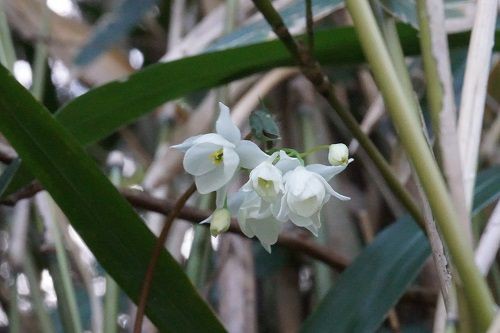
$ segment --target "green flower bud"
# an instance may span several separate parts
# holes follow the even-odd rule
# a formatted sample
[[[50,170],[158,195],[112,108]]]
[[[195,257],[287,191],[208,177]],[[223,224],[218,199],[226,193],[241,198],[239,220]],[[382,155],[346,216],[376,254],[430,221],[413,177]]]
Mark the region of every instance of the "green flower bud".
[[[348,148],[345,144],[341,143],[337,144],[334,144],[330,145],[329,150],[328,159],[330,164],[334,166],[345,166],[348,164],[349,160],[349,153]]]
[[[227,231],[229,228],[231,220],[231,216],[229,210],[225,208],[221,208],[223,209],[218,209],[214,211],[211,221],[210,228],[211,235],[215,237],[222,233]]]

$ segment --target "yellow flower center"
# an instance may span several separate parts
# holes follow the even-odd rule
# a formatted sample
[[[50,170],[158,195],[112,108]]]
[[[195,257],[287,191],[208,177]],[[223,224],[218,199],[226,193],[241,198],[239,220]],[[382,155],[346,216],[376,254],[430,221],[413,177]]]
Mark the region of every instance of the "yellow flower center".
[[[270,180],[267,180],[259,177],[258,180],[258,186],[265,189],[269,189],[272,185],[274,183]]]
[[[213,163],[216,165],[218,165],[222,163],[223,161],[223,150],[222,148],[214,152],[210,155],[211,158]]]

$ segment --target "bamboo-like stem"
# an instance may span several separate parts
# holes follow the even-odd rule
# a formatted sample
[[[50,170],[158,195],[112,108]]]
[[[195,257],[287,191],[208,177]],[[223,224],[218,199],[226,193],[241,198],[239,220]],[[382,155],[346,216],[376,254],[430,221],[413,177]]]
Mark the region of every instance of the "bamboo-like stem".
[[[458,143],[455,105],[446,31],[444,24],[445,19],[443,2],[438,0],[429,1],[425,0],[418,0],[417,4],[420,30],[420,40],[427,86],[427,93],[430,109],[432,125],[439,147],[443,170],[446,176],[454,204],[457,210],[460,221],[464,226],[471,241],[473,236],[470,231],[468,214],[466,208],[460,154]]]
[[[49,22],[50,12],[48,7],[46,3],[42,4],[41,25],[40,30],[42,38],[37,41],[35,48],[35,52],[33,68],[33,83],[31,89],[33,95],[37,100],[42,101],[44,92],[46,73],[47,64],[48,48],[46,43],[47,37],[49,34]]]
[[[301,44],[296,43],[288,30],[279,14],[269,0],[253,0],[255,5],[271,26],[273,30],[300,66],[302,72],[313,84],[318,93],[323,96],[338,115],[372,160],[394,193],[401,201],[408,211],[420,226],[424,227],[424,219],[419,209],[411,196],[399,182],[381,153],[370,139],[363,131],[354,116],[346,109],[342,105],[336,96],[333,86],[326,75],[323,72],[318,62],[305,50]]]
[[[118,316],[119,304],[120,288],[114,280],[109,274],[106,274],[106,292],[104,300],[104,309],[103,332],[106,333],[114,333],[118,332],[117,318]],[[110,178],[111,182],[116,186],[120,186],[121,182],[122,174],[121,176],[123,165],[123,157],[115,165],[111,165]],[[109,155],[111,156],[116,152],[113,152]]]
[[[9,288],[10,300],[10,304],[8,316],[9,324],[9,333],[17,333],[21,332],[19,305],[18,304],[17,280],[17,274],[13,274],[13,280],[11,285]]]
[[[13,43],[12,38],[8,24],[7,18],[4,11],[4,0],[0,0],[0,63],[6,67],[11,73],[13,70],[13,66],[16,59],[15,49]]]
[[[38,318],[40,326],[40,332],[45,333],[51,333],[55,332],[52,322],[45,307],[43,300],[43,296],[40,289],[40,283],[37,271],[34,263],[33,258],[31,253],[27,252],[24,259],[23,268],[29,283],[30,287],[30,294],[32,298],[34,310]]]
[[[414,166],[430,204],[434,216],[439,226],[459,276],[463,284],[466,297],[480,330],[486,330],[493,318],[494,310],[494,302],[486,283],[474,263],[473,253],[471,244],[467,238],[463,226],[457,223],[458,218],[454,206],[446,188],[444,180],[434,159],[419,125],[419,121],[415,114],[414,104],[407,96],[401,84],[384,43],[383,39],[370,6],[366,1],[347,0],[346,5],[351,15],[363,49],[374,74],[375,78],[388,106],[390,113],[403,145]]]
[[[61,279],[62,285],[60,289],[63,295],[58,295],[58,297],[65,297],[68,308],[69,319],[68,322],[72,325],[71,329],[73,333],[78,333],[83,331],[78,307],[70,270],[69,266],[69,262],[63,242],[58,223],[56,219],[56,214],[54,214],[55,204],[46,192],[40,192],[35,198],[35,202],[39,212],[53,240],[56,252],[57,263],[56,268]]]
[[[463,175],[465,191],[466,207],[467,211],[470,212],[472,205],[473,190],[476,176],[478,157],[486,94],[492,50],[494,44],[495,24],[497,16],[498,0],[483,0],[477,2],[475,19],[470,41],[467,57],[466,67],[460,105],[460,114],[458,128],[459,143],[460,147],[463,169]]]

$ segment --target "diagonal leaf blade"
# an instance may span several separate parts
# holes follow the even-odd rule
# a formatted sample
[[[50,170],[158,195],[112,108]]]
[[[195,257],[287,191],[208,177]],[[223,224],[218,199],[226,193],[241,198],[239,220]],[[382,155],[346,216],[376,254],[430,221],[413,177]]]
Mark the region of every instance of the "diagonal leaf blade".
[[[419,272],[424,262],[430,253],[429,244],[424,234],[409,217],[404,217],[381,232],[376,238],[342,274],[336,285],[329,291],[313,314],[306,321],[302,329],[303,333],[314,332],[374,332],[381,324],[390,308],[394,306],[403,293]],[[473,215],[477,215],[485,206],[500,195],[500,181],[498,166],[479,172],[476,183]]]
[[[289,66],[294,64],[289,54],[279,41],[275,40],[197,55],[166,63],[152,65],[132,75],[125,80],[110,83],[94,89],[63,106],[54,116],[83,146],[104,138],[123,126],[146,114],[164,103],[203,89],[215,87],[258,72],[281,66]],[[357,35],[351,27],[343,27],[316,32],[315,37],[315,54],[322,63],[340,65],[359,63],[364,61],[364,56],[358,42]],[[405,54],[412,55],[419,53],[416,31],[407,25],[400,25],[398,31]],[[19,169],[6,192],[7,195],[26,185],[33,179],[22,163]],[[469,33],[449,34],[450,49],[467,45],[469,38]],[[500,50],[500,33],[498,33],[495,48]]]
[[[425,235],[409,217],[404,217],[381,232],[376,238],[342,274],[334,287],[328,293],[313,314],[305,321],[301,332],[374,332],[384,319],[387,312],[396,302],[416,276],[431,251]]]
[[[101,19],[94,34],[83,48],[79,52],[75,59],[75,64],[81,66],[89,64],[115,43],[126,36],[126,35],[159,0],[144,0],[140,1],[132,0],[124,0],[110,13]]]
[[[128,203],[124,200],[74,138],[14,78],[4,67],[0,67],[0,129],[19,154],[28,170],[39,180],[60,206],[100,263],[132,299],[137,300],[155,241],[154,237]],[[167,252],[163,251],[158,264],[147,309],[148,317],[163,331],[188,332],[199,332],[203,331],[224,332],[223,328],[210,309],[198,295],[178,264]]]

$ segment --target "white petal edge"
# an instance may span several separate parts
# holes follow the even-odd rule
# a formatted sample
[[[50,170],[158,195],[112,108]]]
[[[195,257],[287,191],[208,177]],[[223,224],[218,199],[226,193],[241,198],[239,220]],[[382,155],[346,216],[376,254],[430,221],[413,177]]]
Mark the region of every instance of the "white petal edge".
[[[241,133],[239,129],[233,122],[230,115],[230,111],[228,107],[222,103],[219,102],[219,107],[220,111],[218,119],[217,118],[215,126],[216,128],[216,132],[222,136],[229,141],[235,144],[241,140]]]
[[[240,158],[240,163],[241,167],[248,169],[253,169],[263,162],[269,159],[269,155],[264,152],[254,143],[248,140],[242,140],[236,147],[235,149],[238,154]]]
[[[185,152],[194,145],[196,140],[202,136],[203,135],[197,135],[187,138],[186,140],[179,144],[171,146],[171,148],[172,148]]]
[[[329,166],[321,164],[311,164],[304,167],[309,171],[314,172],[320,175],[327,181],[331,180],[334,176],[340,173],[345,170],[346,166]]]
[[[333,189],[323,178],[321,178],[323,181],[326,189],[328,193],[334,196],[340,200],[345,201],[347,201],[351,199],[351,198],[340,194],[334,190]]]

